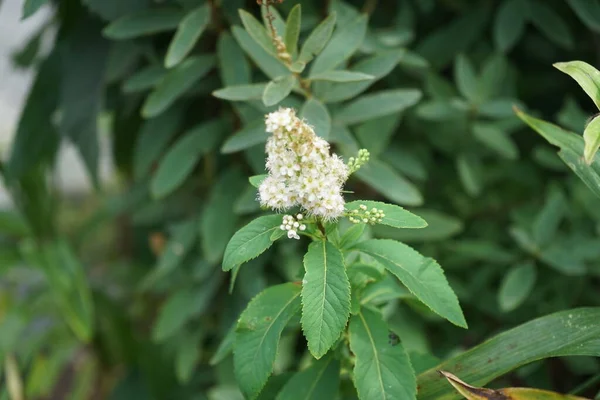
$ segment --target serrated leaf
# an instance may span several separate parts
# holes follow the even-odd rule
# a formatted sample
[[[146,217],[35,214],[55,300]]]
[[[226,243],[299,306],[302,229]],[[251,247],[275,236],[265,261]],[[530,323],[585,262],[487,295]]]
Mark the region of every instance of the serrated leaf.
[[[556,44],[566,49],[572,49],[574,44],[573,38],[568,26],[564,21],[561,15],[556,12],[553,8],[547,5],[547,3],[539,1],[532,1],[527,3],[530,9],[529,17],[531,22],[543,35]]]
[[[346,70],[331,70],[311,75],[309,79],[313,81],[318,81],[320,80],[334,82],[355,82],[373,80],[375,77],[372,75]]]
[[[245,56],[243,51],[237,42],[229,32],[222,32],[219,36],[217,43],[217,56],[219,63],[219,70],[223,84],[227,86],[242,85],[251,83],[251,70],[250,65]]]
[[[211,55],[202,55],[189,58],[168,72],[162,81],[147,98],[143,106],[142,115],[146,118],[154,117],[162,113],[187,91],[200,79],[208,73],[215,66],[215,57]]]
[[[355,174],[358,178],[368,185],[375,189],[384,196],[396,203],[406,205],[418,205],[422,204],[423,200],[421,193],[415,186],[396,171],[388,165],[378,160],[371,159],[368,163],[360,168]]]
[[[427,222],[420,217],[410,212],[399,206],[375,201],[364,201],[361,200],[352,202],[346,204],[346,210],[350,211],[355,210],[360,210],[360,205],[365,205],[368,210],[375,208],[383,211],[385,215],[379,223],[380,224],[386,225],[397,228],[424,228],[427,226]]]
[[[340,362],[331,355],[328,355],[316,361],[309,367],[295,374],[285,385],[277,396],[276,400],[310,400],[331,399],[335,398],[339,390],[340,378]]]
[[[349,327],[350,341],[350,347],[356,358],[353,374],[353,379],[360,399],[414,399],[417,391],[415,375],[408,357],[401,343],[390,343],[389,336],[389,330],[381,315],[368,309],[363,309],[359,314],[352,316]]]
[[[460,374],[461,378],[475,385],[484,385],[496,378],[519,367],[545,358],[567,356],[600,356],[600,325],[596,323],[600,318],[600,307],[566,310],[539,318],[500,334],[469,350],[419,375],[417,381],[420,388],[418,395],[418,400],[448,400],[460,398],[438,371],[442,370],[455,374]],[[533,339],[532,332],[538,332]]]
[[[119,18],[107,26],[102,32],[105,37],[116,40],[130,39],[142,36],[150,35],[162,32],[174,30],[185,15],[179,10],[168,8],[159,8],[146,10]]]
[[[251,301],[240,317],[236,330],[236,335],[234,353],[234,370],[237,382],[247,398],[255,399],[263,388],[272,372],[281,333],[290,320],[300,309],[300,286],[290,283],[286,283],[270,287],[262,292]]]
[[[387,90],[365,95],[344,106],[341,110],[334,115],[334,119],[343,124],[351,125],[371,119],[399,112],[408,108],[414,105],[421,99],[422,95],[421,91],[416,89],[395,89],[393,90]]]
[[[277,77],[289,74],[288,68],[272,55],[262,48],[259,44],[254,41],[246,31],[238,26],[232,26],[232,32],[239,45],[254,62],[269,78],[274,79]]]
[[[298,4],[293,7],[288,16],[286,23],[284,38],[284,43],[289,54],[293,57],[295,57],[298,51],[298,41],[301,28],[301,4]]]
[[[600,5],[597,0],[567,0],[567,2],[579,18],[587,27],[596,32],[600,32]]]
[[[472,131],[475,138],[481,143],[504,158],[511,160],[518,158],[518,148],[507,134],[492,124],[482,123],[474,123],[472,126]]]
[[[527,5],[523,0],[506,0],[501,3],[495,17],[493,28],[493,36],[495,44],[501,51],[506,52],[510,50],[518,41],[525,31],[527,20],[528,20]]]
[[[323,50],[329,41],[333,32],[336,20],[336,13],[331,13],[328,17],[317,26],[311,33],[302,46],[298,60],[306,64],[309,62]]]
[[[222,99],[232,101],[246,101],[250,100],[261,99],[266,88],[268,84],[264,83],[256,83],[258,84],[239,85],[226,87],[213,92],[213,96]]]
[[[371,256],[383,265],[387,270],[393,274],[421,301],[436,313],[458,326],[466,328],[466,323],[456,296],[449,285],[439,264],[434,260],[423,256],[405,244],[387,239],[373,239],[357,244],[354,248]]]
[[[277,215],[260,216],[236,232],[229,242],[226,248],[222,267],[224,271],[228,271],[239,265],[259,256],[272,245],[271,236],[272,232],[280,227],[282,219],[281,215]]]
[[[225,141],[220,151],[225,154],[233,153],[238,151],[247,149],[258,144],[266,142],[269,136],[265,129],[265,123],[262,118],[248,124],[243,128],[235,133]]]
[[[308,124],[312,126],[316,134],[326,140],[328,139],[331,131],[331,117],[326,106],[324,105],[318,100],[314,98],[309,98],[304,104],[299,115],[306,120]]]
[[[268,83],[265,88],[262,97],[263,102],[265,106],[272,106],[277,104],[288,96],[291,92],[296,82],[296,77],[290,73],[289,75],[285,76],[278,77]]]
[[[273,40],[270,35],[267,31],[265,27],[251,14],[241,9],[240,8],[239,13],[240,17],[244,26],[244,27],[252,39],[271,55],[276,56],[277,52],[273,43]]]
[[[600,118],[596,117],[589,122],[585,128],[583,135],[584,141],[584,158],[587,164],[590,165],[594,159],[597,152],[600,147]]]
[[[224,133],[225,129],[225,124],[220,120],[213,120],[194,127],[183,135],[178,141],[174,143],[160,163],[157,171],[152,179],[151,186],[151,191],[154,198],[162,198],[168,195],[178,188],[188,177],[199,160],[215,146]]]
[[[167,74],[167,70],[162,65],[156,64],[144,68],[132,75],[125,81],[122,87],[124,93],[133,93],[151,89],[161,82]]]
[[[178,64],[190,53],[198,39],[207,27],[210,20],[210,6],[206,4],[188,13],[180,22],[176,33],[173,38],[169,46],[165,60],[165,68],[171,68]]]
[[[336,67],[352,56],[362,43],[367,31],[368,16],[363,14],[359,16],[354,20],[338,29],[321,53],[314,60],[311,67],[310,76],[327,71],[333,70]]]
[[[500,309],[504,312],[509,312],[519,307],[531,292],[534,286],[537,275],[535,265],[532,263],[526,263],[524,264],[515,266],[508,271],[501,282],[498,294],[498,302]]]
[[[325,355],[339,338],[348,320],[350,312],[350,285],[346,272],[342,253],[330,242],[324,240],[320,240],[310,244],[308,251],[304,257],[305,274],[302,286],[302,315],[301,322],[303,331],[308,343],[309,350],[314,357],[318,359]]]

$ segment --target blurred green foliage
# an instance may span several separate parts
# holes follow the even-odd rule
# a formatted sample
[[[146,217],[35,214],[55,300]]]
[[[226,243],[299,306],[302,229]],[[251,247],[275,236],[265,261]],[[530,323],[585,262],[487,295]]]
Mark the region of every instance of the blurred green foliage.
[[[549,313],[600,303],[600,201],[560,160],[555,149],[531,132],[513,113],[514,105],[580,133],[595,106],[569,78],[551,67],[552,63],[578,59],[594,64],[599,55],[600,3],[596,0],[356,0],[303,1],[301,17],[291,11],[297,2],[286,0],[277,6],[273,25],[291,51],[293,62],[283,63],[260,20],[266,13],[254,2],[239,0],[26,0],[22,16],[27,17],[47,2],[54,15],[14,58],[15,65],[35,71],[35,79],[22,113],[10,154],[2,163],[2,175],[16,207],[0,212],[0,373],[5,372],[0,399],[21,391],[29,398],[186,399],[242,399],[233,372],[234,324],[251,299],[268,286],[301,279],[303,248],[297,241],[282,241],[231,275],[220,271],[225,246],[235,231],[260,213],[255,189],[245,177],[264,173],[264,114],[282,105],[296,108],[346,158],[364,146],[371,152],[371,161],[350,181],[348,198],[383,200],[405,206],[429,222],[426,229],[400,230],[377,225],[365,234],[405,241],[440,263],[463,308],[469,330],[447,324],[395,282],[370,288],[380,299],[388,326],[401,339],[417,375],[500,332]],[[595,396],[600,364],[592,357],[569,357],[533,363],[504,376],[499,386],[529,386],[567,392],[582,385],[580,395]],[[292,319],[280,341],[272,377],[258,399],[273,399],[284,385],[300,385],[315,373],[341,367],[340,398],[357,398],[345,366],[327,357],[290,379],[310,358],[298,329],[299,320]],[[568,346],[564,352],[533,347],[492,372],[482,367],[495,361],[480,354],[463,356],[491,378],[543,357],[570,355],[572,335],[560,336],[567,313],[510,331],[519,340],[549,335],[545,343]],[[75,145],[95,189],[91,199],[74,201],[57,193],[52,172],[63,140]],[[109,136],[117,184],[104,184],[99,180],[100,135]],[[598,326],[597,314],[580,313],[581,326]],[[40,37],[57,32],[49,53],[42,52]],[[506,352],[503,341],[486,343],[499,357]],[[435,394],[438,377],[423,374],[418,383],[437,381],[426,389]],[[598,343],[591,342],[588,353],[600,355]]]

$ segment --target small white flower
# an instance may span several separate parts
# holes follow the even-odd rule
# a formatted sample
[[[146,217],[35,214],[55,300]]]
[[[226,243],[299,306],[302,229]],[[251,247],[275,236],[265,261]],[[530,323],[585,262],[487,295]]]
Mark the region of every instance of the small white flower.
[[[304,231],[306,229],[306,225],[302,224],[301,224],[299,228],[301,230],[299,231]]]
[[[289,230],[287,234],[288,238],[293,239],[291,238],[299,240],[300,238],[300,237],[295,230]]]

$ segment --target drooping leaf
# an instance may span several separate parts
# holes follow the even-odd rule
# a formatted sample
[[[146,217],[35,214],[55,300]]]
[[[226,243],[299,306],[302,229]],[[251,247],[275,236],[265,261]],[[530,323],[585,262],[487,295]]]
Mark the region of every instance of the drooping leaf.
[[[305,275],[303,279],[302,290],[302,315],[301,322],[303,331],[308,343],[308,347],[312,355],[318,359],[328,352],[340,336],[348,320],[350,309],[350,285],[346,272],[342,253],[328,241],[320,240],[310,244],[308,251],[304,258]]]
[[[304,104],[300,113],[300,117],[304,118],[308,124],[312,126],[317,135],[327,140],[331,131],[331,117],[326,106],[324,105],[318,100],[314,98],[309,98]]]
[[[373,239],[356,244],[354,248],[369,255],[383,265],[386,269],[397,277],[416,297],[436,313],[458,326],[463,327],[467,326],[456,296],[449,285],[439,264],[434,260],[423,256],[405,244],[387,239]]]
[[[383,211],[385,215],[379,224],[386,225],[397,228],[423,228],[427,226],[427,222],[423,219],[399,206],[375,201],[355,201],[346,204],[346,210],[350,211],[355,210],[360,210],[360,205],[365,205],[369,211],[373,208],[376,208]]]
[[[418,400],[448,400],[461,398],[437,371],[441,370],[460,375],[465,380],[474,385],[485,385],[497,377],[531,362],[550,357],[571,356],[600,356],[600,326],[596,323],[600,317],[600,308],[579,308],[581,309],[566,310],[536,319],[500,334],[475,347],[419,375],[417,381],[420,388],[418,395]],[[532,336],[532,332],[538,333]]]
[[[410,361],[401,343],[391,343],[389,337],[389,330],[381,315],[364,307],[359,314],[352,316],[349,327],[350,347],[356,358],[353,374],[353,379],[360,399],[414,399],[417,391],[416,380]]]
[[[301,4],[298,4],[293,7],[288,16],[286,23],[286,27],[284,37],[284,43],[289,54],[293,57],[295,57],[298,51],[298,41],[301,28]]]
[[[530,293],[535,283],[536,277],[536,269],[534,264],[530,263],[525,263],[511,268],[503,278],[498,294],[498,303],[502,311],[507,312],[511,311],[520,306]]]
[[[571,61],[569,62],[554,63],[554,67],[572,77],[581,87],[592,100],[596,106],[600,109],[600,72],[594,67],[582,61]]]
[[[169,46],[165,60],[165,68],[171,68],[180,63],[190,52],[210,21],[210,6],[207,4],[197,8],[186,15],[179,24],[177,31],[172,40]]]
[[[392,89],[378,92],[362,96],[346,105],[338,112],[334,115],[334,119],[341,123],[350,125],[390,114],[399,112],[416,104],[422,98],[422,93],[416,89]]]
[[[289,75],[277,77],[268,83],[265,88],[262,97],[263,103],[267,106],[272,106],[277,104],[288,96],[291,92],[296,81],[296,77],[292,74],[287,74]]]
[[[256,398],[266,383],[273,369],[281,333],[290,320],[300,309],[300,286],[290,283],[286,283],[270,287],[262,292],[251,301],[240,317],[236,330],[236,335],[234,353],[234,371],[238,384],[246,396],[251,399]]]
[[[241,264],[259,256],[272,245],[271,235],[275,230],[280,229],[282,219],[281,215],[269,215],[257,218],[236,232],[227,245],[224,256],[222,267],[224,271],[228,271]]]
[[[162,32],[173,30],[177,27],[184,15],[180,10],[169,8],[159,8],[146,10],[133,14],[124,16],[116,20],[103,29],[103,35],[109,39],[118,40],[130,39]]]
[[[328,17],[317,26],[311,33],[302,46],[298,60],[305,64],[312,60],[316,56],[320,54],[330,40],[336,21],[336,13],[331,13]]]
[[[334,399],[338,392],[340,381],[340,362],[331,355],[328,355],[315,362],[309,367],[295,374],[285,385],[277,396],[276,400],[307,400]]]

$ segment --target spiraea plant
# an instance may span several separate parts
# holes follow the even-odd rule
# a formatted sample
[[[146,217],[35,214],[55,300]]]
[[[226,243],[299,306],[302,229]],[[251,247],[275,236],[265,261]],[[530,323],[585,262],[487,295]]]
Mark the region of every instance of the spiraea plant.
[[[388,398],[407,399],[416,397],[416,378],[409,358],[383,317],[381,307],[388,300],[411,293],[434,312],[462,328],[467,326],[457,299],[437,262],[420,254],[406,244],[393,240],[371,238],[365,227],[380,224],[400,229],[419,229],[427,225],[423,219],[396,205],[366,200],[345,201],[343,188],[346,181],[369,160],[369,152],[363,149],[345,163],[339,156],[330,152],[330,145],[290,108],[282,108],[266,116],[266,130],[271,134],[266,145],[268,175],[251,177],[251,182],[258,186],[258,200],[262,207],[277,213],[259,217],[238,231],[231,239],[225,251],[222,269],[236,273],[243,264],[258,256],[283,236],[296,240],[306,237],[310,243],[303,257],[303,271],[299,272],[299,280],[269,287],[256,296],[241,315],[235,329],[233,350],[235,374],[241,389],[248,398],[256,398],[261,392],[273,370],[281,335],[284,330],[303,333],[311,356],[306,359],[308,367],[292,377],[283,387],[279,398],[286,399],[292,393],[308,389],[307,397],[336,398],[341,378],[353,381],[360,399]]]

